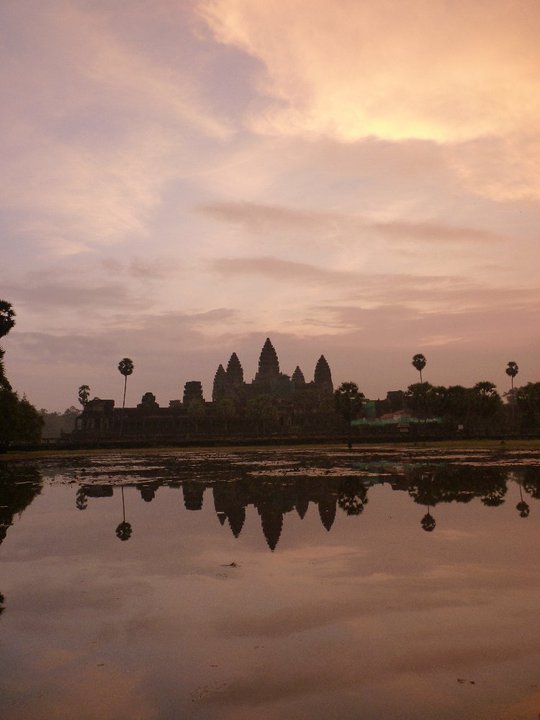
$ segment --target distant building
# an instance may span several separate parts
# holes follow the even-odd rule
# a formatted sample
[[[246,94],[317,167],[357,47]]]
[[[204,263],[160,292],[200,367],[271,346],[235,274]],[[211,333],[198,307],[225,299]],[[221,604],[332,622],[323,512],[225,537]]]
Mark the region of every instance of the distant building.
[[[225,368],[221,363],[215,373],[211,402],[204,401],[201,381],[190,381],[185,384],[182,400],[171,400],[168,407],[160,408],[152,392],[146,392],[136,408],[114,408],[114,401],[95,398],[88,402],[77,422],[74,438],[85,439],[100,438],[107,439],[171,441],[213,437],[313,437],[338,433],[342,428],[342,419],[335,413],[331,369],[322,354],[316,364],[312,381],[307,382],[301,369],[297,366],[290,377],[281,371],[278,356],[268,337],[262,348],[255,378],[250,382],[245,382],[243,369],[237,354],[233,352]]]

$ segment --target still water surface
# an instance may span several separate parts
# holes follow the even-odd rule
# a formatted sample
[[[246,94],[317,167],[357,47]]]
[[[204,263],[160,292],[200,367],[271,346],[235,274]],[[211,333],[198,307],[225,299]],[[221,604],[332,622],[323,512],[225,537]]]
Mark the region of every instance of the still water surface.
[[[0,588],[3,610],[0,616],[0,707],[10,720],[105,720],[250,719],[464,719],[537,720],[540,713],[540,531],[540,458],[533,455],[448,454],[298,450],[241,451],[136,455],[124,453],[52,461],[0,463]]]

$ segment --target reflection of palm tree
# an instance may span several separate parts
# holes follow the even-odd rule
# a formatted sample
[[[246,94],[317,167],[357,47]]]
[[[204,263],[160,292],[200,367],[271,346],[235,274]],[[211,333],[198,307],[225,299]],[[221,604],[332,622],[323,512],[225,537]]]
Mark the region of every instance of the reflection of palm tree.
[[[78,488],[76,495],[76,508],[79,510],[85,510],[87,506],[87,497],[85,492],[83,488]]]
[[[530,512],[530,508],[528,504],[523,500],[522,489],[521,485],[519,485],[520,498],[520,502],[516,505],[516,509],[518,510],[520,517],[525,518],[529,516]]]
[[[423,529],[427,532],[432,532],[436,526],[436,522],[434,517],[430,514],[429,510],[429,506],[426,507],[428,511],[421,520],[421,525]]]
[[[132,527],[130,523],[126,522],[125,517],[125,506],[124,493],[124,489],[122,486],[121,491],[122,501],[123,519],[121,523],[117,526],[116,531],[116,536],[122,541],[129,540],[132,534]]]
[[[368,500],[367,495],[367,489],[357,478],[345,480],[339,490],[338,501],[338,505],[347,515],[352,516],[361,515]]]
[[[0,592],[0,615],[4,610],[4,597]]]

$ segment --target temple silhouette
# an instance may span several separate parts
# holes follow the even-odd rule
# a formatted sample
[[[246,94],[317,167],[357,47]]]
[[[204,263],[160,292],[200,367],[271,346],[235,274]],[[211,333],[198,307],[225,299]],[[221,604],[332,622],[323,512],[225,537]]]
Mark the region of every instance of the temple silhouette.
[[[211,402],[204,399],[201,381],[192,380],[185,383],[182,400],[171,400],[168,407],[160,407],[153,393],[147,391],[135,408],[116,408],[114,400],[95,398],[85,405],[72,436],[75,440],[172,441],[193,440],[211,438],[299,438],[303,439],[338,436],[343,430],[343,420],[337,413],[334,406],[331,370],[324,356],[320,356],[314,368],[313,380],[308,382],[298,365],[290,376],[281,371],[278,356],[271,340],[267,338],[260,353],[257,372],[251,383],[245,381],[243,368],[236,352],[232,353],[225,368],[223,364],[219,364],[214,377]]]

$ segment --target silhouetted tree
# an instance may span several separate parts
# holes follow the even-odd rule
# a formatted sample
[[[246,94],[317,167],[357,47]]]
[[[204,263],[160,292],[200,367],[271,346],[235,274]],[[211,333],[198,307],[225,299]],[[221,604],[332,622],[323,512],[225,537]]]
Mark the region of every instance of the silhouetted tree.
[[[502,401],[493,382],[485,381],[477,382],[470,392],[471,404],[471,410],[479,421],[482,428],[485,431],[492,427],[494,418],[497,413],[502,407]]]
[[[129,358],[123,358],[118,365],[118,369],[124,377],[124,382],[123,403],[122,407],[125,408],[125,403],[127,383],[127,377],[132,374],[134,369],[134,365],[133,361]]]
[[[445,388],[437,388],[426,382],[411,384],[405,394],[405,403],[408,410],[418,417],[423,418],[429,417],[437,414],[443,398],[442,392]]]
[[[87,405],[89,399],[90,391],[90,387],[85,384],[79,387],[78,392],[78,400],[80,404],[81,404],[83,408]]]
[[[514,379],[517,375],[519,371],[519,368],[516,362],[513,361],[509,361],[506,370],[506,374],[510,377],[511,381],[511,389],[513,392],[514,386]]]
[[[12,307],[11,303],[4,300],[0,300],[0,338],[5,336],[12,329],[15,324],[15,318],[14,320],[16,314]]]
[[[15,312],[12,307],[11,303],[4,300],[0,300],[0,338],[5,337],[15,324]],[[4,364],[3,359],[5,352],[0,346],[0,390],[6,390],[11,391],[11,386],[5,375]]]
[[[427,362],[425,356],[422,354],[415,354],[412,359],[412,364],[419,373],[420,375],[420,383],[423,383],[422,376],[422,371],[425,367]]]
[[[342,416],[346,423],[348,428],[348,447],[352,448],[352,430],[351,421],[361,413],[365,395],[359,391],[357,384],[353,382],[343,382],[336,390],[334,394],[336,411]]]
[[[540,424],[540,382],[529,383],[525,386],[520,387],[515,390],[514,396],[519,412],[521,419],[521,427],[522,431],[529,431],[537,429]]]

